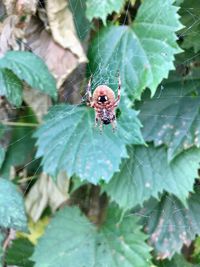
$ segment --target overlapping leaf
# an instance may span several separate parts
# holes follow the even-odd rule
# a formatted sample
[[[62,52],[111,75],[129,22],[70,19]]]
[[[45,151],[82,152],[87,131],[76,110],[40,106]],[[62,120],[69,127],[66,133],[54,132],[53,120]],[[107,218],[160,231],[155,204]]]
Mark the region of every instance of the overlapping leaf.
[[[4,57],[0,59],[0,69],[8,69],[12,71],[21,79],[26,81],[30,86],[48,94],[56,99],[57,95],[56,87],[54,77],[49,73],[48,69],[41,59],[32,53],[28,52],[16,51],[8,51]],[[10,98],[15,99],[16,103],[19,104],[19,89],[17,87],[18,93],[11,92],[13,89],[13,85],[11,88],[7,86],[8,88],[6,89],[9,93]],[[9,72],[10,78],[14,79]],[[17,101],[14,96],[18,95]]]
[[[140,98],[143,88],[149,87],[153,96],[159,83],[168,76],[169,70],[174,68],[173,62],[175,53],[176,54],[181,51],[176,42],[176,37],[175,32],[181,28],[181,24],[179,22],[177,12],[178,8],[173,5],[174,0],[166,0],[163,5],[163,0],[157,0],[147,1],[142,1],[142,2],[135,20],[133,24],[129,26],[112,26],[104,28],[93,41],[89,50],[90,68],[94,75],[94,83],[107,82],[113,83],[112,79],[119,69],[122,80],[122,84],[130,97]]]
[[[109,211],[107,221],[97,230],[80,212],[77,208],[66,208],[58,213],[47,228],[46,232],[42,238],[39,241],[32,258],[36,262],[35,267],[71,266],[76,267],[84,266],[91,267],[95,266],[102,267],[106,266],[113,267],[118,267],[123,265],[125,267],[150,267],[150,248],[146,245],[145,240],[146,238],[137,225],[137,221],[134,216],[126,217],[120,222],[120,212],[113,208]]]
[[[22,197],[15,186],[9,181],[4,179],[0,178],[0,227],[8,228],[12,228],[23,231],[27,229],[27,224],[25,212],[24,205]]]
[[[21,81],[11,70],[7,69],[0,69],[0,96],[5,96],[10,103],[16,106],[20,106],[22,101],[22,92],[23,86]]]
[[[196,235],[200,233],[200,222],[199,213],[200,205],[199,191],[192,195],[188,201],[188,208],[186,209],[176,197],[172,196],[164,195],[159,203],[153,199],[145,204],[142,219],[143,217],[142,223],[145,227],[145,231],[150,235],[149,243],[153,246],[156,252],[158,260],[159,259],[171,258],[176,252],[179,254],[183,244],[189,245]]]
[[[120,172],[115,173],[111,180],[104,188],[114,201],[118,203],[122,208],[129,209],[139,204],[142,205],[144,201],[150,198],[151,196],[158,197],[158,193],[160,193],[164,190],[174,194],[185,204],[190,191],[193,191],[193,187],[194,181],[197,176],[197,170],[199,166],[200,158],[200,151],[197,149],[192,149],[182,154],[169,165],[167,161],[167,155],[165,147],[155,148],[150,145],[147,147],[138,146],[137,148],[129,147],[129,159],[124,159],[120,167]]]
[[[106,24],[106,19],[107,15],[113,13],[111,12],[116,12],[118,13],[123,6],[124,2],[124,0],[101,0],[97,1],[93,0],[87,0],[86,5],[87,3],[86,15],[89,20],[91,20],[94,18],[101,18],[104,24]]]
[[[188,74],[184,79],[177,73],[171,74],[169,79],[162,85],[162,89],[156,94],[154,98],[144,97],[142,104],[139,107],[140,111],[140,118],[144,127],[143,128],[143,134],[146,141],[153,141],[156,146],[163,144],[168,145],[168,161],[172,160],[177,155],[183,151],[193,146],[200,147],[200,122],[199,118],[200,114],[200,92],[199,85],[200,87],[199,70],[197,69]]]
[[[180,31],[179,35],[183,38],[183,45],[182,43],[183,48],[193,48],[196,54],[200,49],[200,41],[199,43],[200,37],[200,22],[199,18],[200,8],[200,2],[195,0],[185,0],[181,5],[180,13],[181,17],[181,21],[185,27],[184,29]]]
[[[112,176],[114,172],[118,170],[121,159],[127,157],[126,144],[142,144],[143,140],[140,131],[140,123],[134,110],[124,107],[121,115],[118,120],[118,129],[114,134],[112,131],[111,125],[104,127],[103,134],[101,134],[98,128],[94,128],[94,111],[91,109],[86,107],[67,105],[59,105],[53,107],[46,118],[46,122],[37,132],[35,136],[39,139],[37,142],[38,146],[37,157],[43,156],[42,161],[44,171],[54,176],[61,170],[66,170],[69,176],[76,174],[83,180],[84,179],[96,184],[101,179],[108,181]]]
[[[34,265],[34,263],[28,259],[32,256],[34,248],[33,244],[27,239],[25,238],[19,238],[15,240],[13,240],[11,245],[8,249],[5,256],[5,261],[7,265],[25,267],[33,267]]]

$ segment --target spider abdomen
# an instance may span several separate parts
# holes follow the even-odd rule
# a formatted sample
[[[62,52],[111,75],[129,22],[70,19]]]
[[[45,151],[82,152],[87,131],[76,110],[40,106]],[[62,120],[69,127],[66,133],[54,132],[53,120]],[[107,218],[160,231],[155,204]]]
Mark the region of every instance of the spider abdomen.
[[[92,76],[90,79],[88,83],[87,91],[88,95],[88,101],[87,105],[95,109],[95,126],[97,126],[99,121],[100,121],[100,130],[102,133],[103,124],[112,124],[113,132],[116,128],[116,121],[115,110],[119,103],[120,99],[120,93],[121,83],[120,76],[118,76],[118,92],[117,97],[115,100],[115,95],[113,90],[107,86],[105,85],[99,85],[94,91],[92,96],[91,89]]]
[[[111,103],[115,101],[115,97],[114,93],[112,89],[105,85],[101,85],[99,86],[94,90],[93,97],[93,101],[97,103],[98,103],[98,102],[103,104],[109,102]]]

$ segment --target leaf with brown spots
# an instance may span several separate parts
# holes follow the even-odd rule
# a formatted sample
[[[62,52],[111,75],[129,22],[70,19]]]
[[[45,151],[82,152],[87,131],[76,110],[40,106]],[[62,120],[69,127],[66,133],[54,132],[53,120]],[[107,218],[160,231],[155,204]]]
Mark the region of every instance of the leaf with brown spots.
[[[183,151],[195,146],[196,147],[200,147],[200,104],[200,88],[199,69],[194,70],[185,77],[178,75],[178,73],[172,73],[167,81],[165,81],[152,99],[146,94],[143,99],[143,102],[139,105],[140,113],[140,118],[144,127],[143,128],[143,134],[146,141],[153,141],[156,147],[165,144],[168,146],[168,160],[170,161]]]
[[[199,190],[194,194],[192,194],[188,201],[188,208],[185,208],[177,198],[171,195],[164,194],[160,202],[153,199],[149,201],[144,205],[144,209],[140,211],[140,215],[142,215],[142,224],[145,228],[145,232],[150,235],[149,244],[154,247],[156,254],[158,259],[172,258],[175,253],[180,253],[181,249],[184,244],[187,246],[190,245],[192,240],[194,240],[197,234],[200,234],[200,215],[199,213],[200,205]]]

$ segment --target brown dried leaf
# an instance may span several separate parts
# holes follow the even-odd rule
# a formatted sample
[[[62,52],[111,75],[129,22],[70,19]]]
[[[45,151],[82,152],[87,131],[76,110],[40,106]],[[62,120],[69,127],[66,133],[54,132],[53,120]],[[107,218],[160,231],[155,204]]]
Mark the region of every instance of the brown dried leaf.
[[[17,27],[17,26],[19,22],[19,17],[16,15],[9,15],[4,21],[2,25],[1,23],[1,30],[0,28],[1,33],[0,38],[0,45],[1,53],[3,54],[7,51],[11,49],[11,48],[15,50],[19,50],[19,44],[17,41],[17,39],[23,39],[24,35],[24,33],[22,29]]]
[[[16,6],[16,0],[3,0],[3,3],[6,8],[7,14],[10,15],[14,13]]]
[[[48,19],[49,19],[49,23],[52,33],[54,40],[64,48],[68,49],[77,56],[79,63],[88,61],[87,60],[87,59],[83,49],[77,37],[72,14],[68,7],[68,3],[67,0],[59,0],[55,1],[51,0],[47,0],[47,6],[46,4]]]
[[[57,178],[57,183],[54,183],[54,182],[51,177],[44,173],[42,173],[37,181],[31,189],[28,194],[25,201],[26,209],[31,218],[32,218],[34,222],[38,221],[44,210],[47,206],[50,206],[53,212],[63,203],[69,198],[68,193],[69,181],[67,178],[65,173],[61,173]]]
[[[35,54],[41,57],[45,62],[57,81],[57,87],[59,88],[63,83],[71,72],[80,64],[80,60],[69,50],[62,47],[54,41],[52,37],[41,25],[42,25],[39,21],[34,18],[33,17],[27,29],[26,34],[27,41],[29,46]]]
[[[38,0],[18,0],[16,4],[16,7],[18,14],[34,14],[36,13]]]
[[[29,14],[35,14],[36,12],[38,0],[3,0],[3,2],[6,8],[8,16],[9,15],[18,14],[18,15]]]
[[[49,108],[52,104],[52,102],[50,96],[47,95],[42,93],[37,90],[29,90],[31,89],[27,86],[24,86],[23,94],[23,98],[26,103],[32,108],[39,122],[41,123],[42,121],[43,116],[46,114]]]

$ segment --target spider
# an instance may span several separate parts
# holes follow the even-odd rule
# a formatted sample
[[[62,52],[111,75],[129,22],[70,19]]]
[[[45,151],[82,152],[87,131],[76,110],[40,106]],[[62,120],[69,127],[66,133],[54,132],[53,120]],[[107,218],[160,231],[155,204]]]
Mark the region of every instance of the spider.
[[[98,121],[100,121],[100,132],[102,132],[104,123],[106,125],[111,123],[112,125],[113,132],[115,131],[116,127],[116,119],[115,110],[118,105],[120,101],[120,97],[121,83],[120,75],[118,75],[118,94],[117,99],[115,99],[115,95],[112,89],[105,85],[99,85],[94,91],[92,96],[91,90],[92,76],[90,78],[88,83],[87,90],[88,101],[87,105],[95,109],[95,127],[99,126],[98,125]]]

